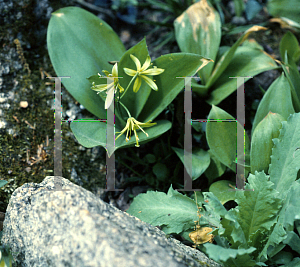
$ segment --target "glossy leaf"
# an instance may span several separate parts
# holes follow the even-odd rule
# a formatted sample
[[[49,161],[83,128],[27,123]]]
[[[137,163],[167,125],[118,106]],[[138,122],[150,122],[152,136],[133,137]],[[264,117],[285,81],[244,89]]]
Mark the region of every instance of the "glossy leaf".
[[[89,148],[97,146],[101,146],[106,148],[106,128],[107,124],[105,122],[97,121],[84,121],[90,119],[86,119],[81,121],[73,121],[71,124],[71,129],[75,136],[78,142],[85,147]],[[171,122],[164,120],[159,120],[161,121],[156,121],[157,125],[143,129],[148,133],[149,137],[148,137],[142,132],[138,130],[137,132],[139,139],[139,143],[142,144],[150,141],[167,131],[171,128]],[[126,132],[115,141],[115,151],[120,148],[135,146],[136,142],[134,135],[131,138],[127,143],[125,139]],[[115,128],[115,132],[119,132],[122,130],[116,124]],[[113,151],[108,155],[110,156]],[[117,137],[117,135],[114,136]]]
[[[205,151],[202,149],[194,149],[192,153],[192,175],[190,172],[189,174],[192,178],[192,180],[195,180],[201,176],[208,167],[210,163],[210,157],[207,151]],[[176,148],[177,147],[172,147],[172,148],[175,152],[183,164],[184,164],[184,149]]]
[[[186,53],[176,53],[164,55],[154,60],[153,65],[166,70],[162,74],[155,76],[154,80],[158,87],[158,91],[151,90],[150,95],[139,117],[139,120],[142,121],[154,120],[175,98],[184,87],[184,79],[183,77],[192,76],[201,68],[209,64],[210,60],[198,55]]]
[[[236,157],[237,139],[236,135],[237,131],[237,126],[242,127],[232,116],[223,110],[213,105],[208,117],[206,132],[206,137],[211,151],[218,160],[228,167],[234,171],[236,171]],[[249,154],[249,148],[250,142],[248,137],[246,133],[245,140],[245,148],[246,154]],[[219,121],[221,120],[228,120],[226,121]]]
[[[211,94],[207,102],[212,105],[217,105],[232,93],[237,90],[237,79],[229,77],[246,77],[245,82],[249,80],[252,75],[252,77],[265,71],[278,68],[275,62],[271,57],[266,54],[261,50],[251,47],[250,43],[249,45],[238,47],[230,63],[226,69],[215,83],[210,89],[211,90]],[[257,64],[258,61],[261,64]],[[245,87],[247,91],[247,86],[245,86]]]
[[[258,124],[270,111],[274,113],[280,114],[282,116],[286,119],[290,116],[289,115],[294,113],[295,111],[293,107],[291,95],[291,91],[290,86],[284,74],[283,74],[275,80],[268,89],[264,95],[259,105],[253,122],[252,133]]]
[[[219,14],[206,0],[202,0],[192,5],[184,12],[174,22],[176,40],[182,52],[194,53],[215,60],[219,47],[221,39],[221,23]],[[202,84],[206,83],[210,76],[214,65],[210,63],[207,67],[199,71],[199,74],[202,80]]]
[[[119,61],[125,51],[124,46],[116,34],[108,24],[89,12],[77,7],[67,7],[58,10],[53,13],[49,23],[47,35],[47,44],[50,58],[57,76],[69,76],[72,78],[63,78],[62,82],[71,95],[89,111],[101,119],[106,119],[106,111],[104,108],[104,101],[99,97],[95,91],[91,90],[91,86],[86,78],[96,74],[103,70],[108,70],[112,67],[107,61]]]
[[[206,169],[205,174],[209,181],[209,184],[211,184],[214,179],[219,177],[225,172],[226,168],[226,166],[219,161],[209,149],[208,153],[210,154],[210,158],[211,158],[209,167]]]

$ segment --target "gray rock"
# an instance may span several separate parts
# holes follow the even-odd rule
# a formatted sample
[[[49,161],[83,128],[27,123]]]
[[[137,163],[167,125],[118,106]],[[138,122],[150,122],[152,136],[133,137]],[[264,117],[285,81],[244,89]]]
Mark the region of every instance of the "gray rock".
[[[48,176],[39,184],[31,183],[25,184],[14,191],[12,195],[6,213],[2,241],[3,245],[9,245],[17,266],[53,266],[57,267],[64,266],[93,266],[97,267],[104,266],[118,267],[123,266],[129,267],[144,266],[158,267],[163,266],[221,266],[209,259],[203,253],[185,245],[172,238],[167,238],[164,233],[157,228],[141,221],[135,217],[131,216],[104,202],[88,191],[61,177]],[[62,183],[62,190],[69,189],[69,191],[52,191],[58,183]]]

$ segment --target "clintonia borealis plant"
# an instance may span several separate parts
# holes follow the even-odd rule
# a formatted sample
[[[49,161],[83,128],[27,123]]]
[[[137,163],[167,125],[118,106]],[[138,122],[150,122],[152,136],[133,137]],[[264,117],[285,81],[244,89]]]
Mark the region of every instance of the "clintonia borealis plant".
[[[151,62],[145,39],[126,51],[119,38],[109,25],[94,15],[82,9],[75,7],[66,7],[54,12],[50,20],[47,35],[47,42],[50,58],[57,76],[71,76],[71,79],[62,79],[62,83],[74,98],[99,119],[106,119],[106,110],[115,99],[115,133],[120,133],[115,140],[115,150],[108,151],[109,156],[118,149],[147,142],[158,137],[171,128],[171,122],[164,120],[153,121],[174,99],[184,87],[184,79],[177,79],[176,77],[192,76],[203,67],[211,61],[199,55],[188,53],[176,53],[163,55]],[[107,123],[90,118],[79,121],[73,121],[70,128],[81,145],[88,147],[100,146],[106,148],[106,129]],[[146,133],[142,127],[149,127]],[[130,138],[131,133],[135,134],[135,138]],[[122,136],[126,131],[126,137]],[[100,74],[101,70],[104,75]],[[138,131],[142,131],[141,135]]]

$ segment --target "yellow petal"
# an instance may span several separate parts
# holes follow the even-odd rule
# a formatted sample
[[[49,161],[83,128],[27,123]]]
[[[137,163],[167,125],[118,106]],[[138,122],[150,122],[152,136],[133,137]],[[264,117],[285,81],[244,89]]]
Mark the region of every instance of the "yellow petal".
[[[113,66],[112,71],[112,73],[113,77],[118,77],[118,68],[117,63]]]
[[[148,77],[143,75],[138,76],[145,80],[148,85],[154,90],[157,91],[158,89],[157,85]]]
[[[123,68],[126,74],[130,76],[135,76],[135,75],[137,71],[131,69],[125,68]]]
[[[124,89],[118,82],[118,85],[117,85],[120,91],[121,94],[124,90]]]
[[[107,96],[105,102],[105,109],[108,109],[112,103],[112,102],[114,98],[114,86],[112,86],[107,92]]]
[[[131,59],[133,60],[137,68],[137,71],[140,71],[141,67],[140,61],[134,56],[135,55],[130,54]]]
[[[99,91],[101,92],[107,89],[107,84],[100,84],[102,85],[97,85],[92,87],[92,90]]]
[[[151,60],[150,56],[147,56],[147,58],[145,62],[140,70],[140,72],[142,72],[148,68],[150,66]]]
[[[129,123],[129,119],[128,118],[126,125],[122,131],[120,133],[115,140],[117,140],[123,133],[124,135],[124,133],[128,128],[130,121]]]
[[[141,85],[141,78],[138,76],[135,81],[134,84],[133,88],[133,92],[137,93]]]
[[[101,71],[108,77],[110,74],[108,71],[104,70]]]
[[[149,69],[142,72],[141,74],[148,75],[158,75],[164,72],[164,69],[158,68],[152,68],[154,69]]]

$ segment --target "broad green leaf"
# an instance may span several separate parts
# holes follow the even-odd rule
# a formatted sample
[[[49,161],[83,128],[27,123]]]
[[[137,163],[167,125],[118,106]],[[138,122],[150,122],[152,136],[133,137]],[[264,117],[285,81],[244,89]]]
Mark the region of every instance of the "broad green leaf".
[[[229,185],[229,184],[233,184],[232,182],[225,180],[221,180],[212,184],[209,188],[209,192],[212,192],[219,200],[222,204],[223,205],[227,202],[231,200],[235,200],[235,193]]]
[[[286,119],[292,114],[295,112],[293,106],[291,96],[291,91],[290,86],[286,78],[283,74],[275,80],[268,89],[264,95],[259,105],[253,122],[252,133],[256,127],[259,122],[271,111],[273,113],[278,113]]]
[[[210,78],[206,84],[210,88],[217,80],[231,62],[232,59],[239,45],[243,43],[248,37],[252,32],[263,30],[266,30],[266,28],[259,26],[253,26],[244,33],[236,42],[230,49],[225,52],[215,66]],[[229,77],[233,77],[231,73]]]
[[[286,120],[279,114],[269,112],[267,116],[258,124],[254,131],[251,142],[250,158],[251,168],[252,173],[263,171],[268,174],[269,165],[271,162],[272,149],[274,145],[272,139],[279,137],[280,130],[282,126],[281,122]]]
[[[221,23],[219,14],[206,0],[202,0],[192,5],[184,12],[174,22],[176,40],[182,52],[194,53],[211,59],[215,61],[221,39]],[[210,64],[205,68],[200,70],[199,73],[203,84],[206,84],[212,72],[214,64]]]
[[[299,254],[300,254],[300,237],[293,231],[289,231],[287,237],[283,242],[283,244],[287,244],[288,245],[295,251]]]
[[[300,50],[299,43],[297,39],[293,33],[289,32],[287,32],[282,38],[279,46],[281,58],[286,64],[293,62],[296,64],[300,63],[299,62],[300,56]],[[288,60],[286,62],[285,58],[285,54],[287,53]]]
[[[288,264],[292,261],[293,257],[293,254],[290,252],[282,251],[280,252],[272,258],[272,261],[275,263],[279,265],[280,264],[284,264],[284,265]]]
[[[254,266],[256,265],[255,261],[251,260],[249,256],[248,255],[252,253],[252,252],[256,250],[254,247],[246,248],[248,249],[241,248],[237,249],[225,248],[212,244],[206,243],[204,245],[206,253],[209,257],[210,258],[224,265],[225,266]],[[241,260],[238,262],[244,264],[242,265],[238,265],[238,263],[234,260],[239,256],[241,256]]]
[[[195,149],[192,153],[192,175],[190,172],[189,174],[192,178],[192,180],[195,180],[201,176],[208,167],[210,163],[210,157],[207,151],[205,151],[201,149]],[[172,147],[172,148],[180,159],[183,164],[184,164],[184,149],[176,148],[177,147]]]
[[[154,60],[153,65],[166,70],[163,73],[155,77],[155,81],[158,87],[158,91],[151,90],[150,95],[139,117],[139,121],[146,121],[155,119],[175,98],[180,92],[183,88],[185,83],[183,77],[193,76],[198,70],[206,65],[210,60],[198,55],[186,53],[176,53],[164,55]]]
[[[251,47],[250,48],[251,41],[250,44],[245,46],[238,47],[230,63],[226,69],[210,89],[211,90],[211,94],[207,102],[212,105],[217,105],[232,93],[237,90],[237,78],[229,78],[232,77],[246,77],[245,82],[249,80],[251,76],[254,76],[263,72],[266,71],[277,68],[275,61],[269,56],[261,50]],[[258,61],[261,64],[257,64]],[[245,86],[245,87],[247,91],[247,86]]]
[[[106,111],[104,108],[104,101],[99,97],[95,91],[91,90],[91,86],[86,78],[105,70],[111,71],[112,66],[107,61],[119,61],[125,51],[124,46],[116,34],[108,24],[91,13],[77,7],[67,7],[58,10],[53,13],[49,23],[47,35],[47,44],[50,58],[57,76],[70,76],[71,78],[62,78],[62,82],[71,95],[89,111],[101,119],[106,119]]]
[[[75,136],[78,142],[85,147],[89,148],[97,146],[101,146],[106,149],[106,131],[107,123],[99,121],[85,121],[88,120],[94,120],[92,119],[86,119],[81,121],[73,121],[71,124],[71,129]],[[138,130],[137,132],[139,139],[139,143],[142,144],[150,141],[158,137],[171,128],[171,122],[164,120],[156,121],[157,125],[144,129],[148,133],[149,137],[148,137],[142,132]],[[118,138],[115,142],[115,151],[120,148],[132,146],[136,144],[135,135],[131,136],[131,138],[127,143],[125,139],[126,131],[123,135]],[[122,131],[116,124],[115,129],[116,133]],[[108,155],[110,156],[113,152]],[[117,134],[114,136],[117,137]]]
[[[300,8],[299,1],[297,0],[269,0],[267,6],[267,8],[270,14],[275,17],[285,17],[295,21],[300,24],[300,16],[299,18]]]
[[[300,146],[300,113],[296,113],[289,116],[287,121],[282,123],[283,125],[278,138],[274,140],[274,144],[273,153],[271,157],[271,162],[269,170],[271,180],[274,184],[274,188],[279,191],[281,195],[284,199],[291,184],[297,179],[297,174],[300,168],[300,149],[298,149]]]
[[[226,166],[219,161],[209,149],[210,158],[211,158],[209,167],[206,169],[205,174],[209,181],[209,184],[211,184],[214,179],[219,177],[225,172],[226,168]]]
[[[166,227],[163,228],[166,234],[175,233],[180,233],[188,229],[193,228],[195,224],[194,221],[198,220],[197,211],[198,210],[195,201],[188,197],[183,195],[175,190],[171,186],[167,194],[161,192],[157,192],[149,191],[145,194],[140,194],[135,198],[127,211],[129,214],[137,217],[143,221],[151,224],[157,226],[165,225]]]
[[[131,54],[138,58],[142,67],[143,65],[149,55],[147,48],[145,37],[143,40],[128,50],[122,57],[118,66],[119,70],[119,77],[124,77],[119,80],[121,86],[122,86],[125,90],[133,77],[128,75],[124,72],[123,68],[128,68],[133,70],[137,69],[135,64],[129,55]],[[141,87],[137,93],[133,93],[133,86],[134,82],[133,82],[121,101],[128,109],[130,112],[132,117],[137,118],[146,103],[152,89],[149,86],[145,81],[142,81]],[[124,115],[127,112],[122,108]],[[152,76],[146,76],[151,79],[152,79]],[[148,69],[153,67],[151,65]],[[156,76],[153,76],[155,80]]]
[[[206,132],[207,141],[211,151],[218,160],[230,168],[234,171],[236,171],[236,166],[237,136],[236,138],[237,131],[237,127],[242,127],[232,116],[223,110],[213,105],[208,117]],[[245,132],[245,153],[249,155],[249,150],[250,142],[248,137]]]

